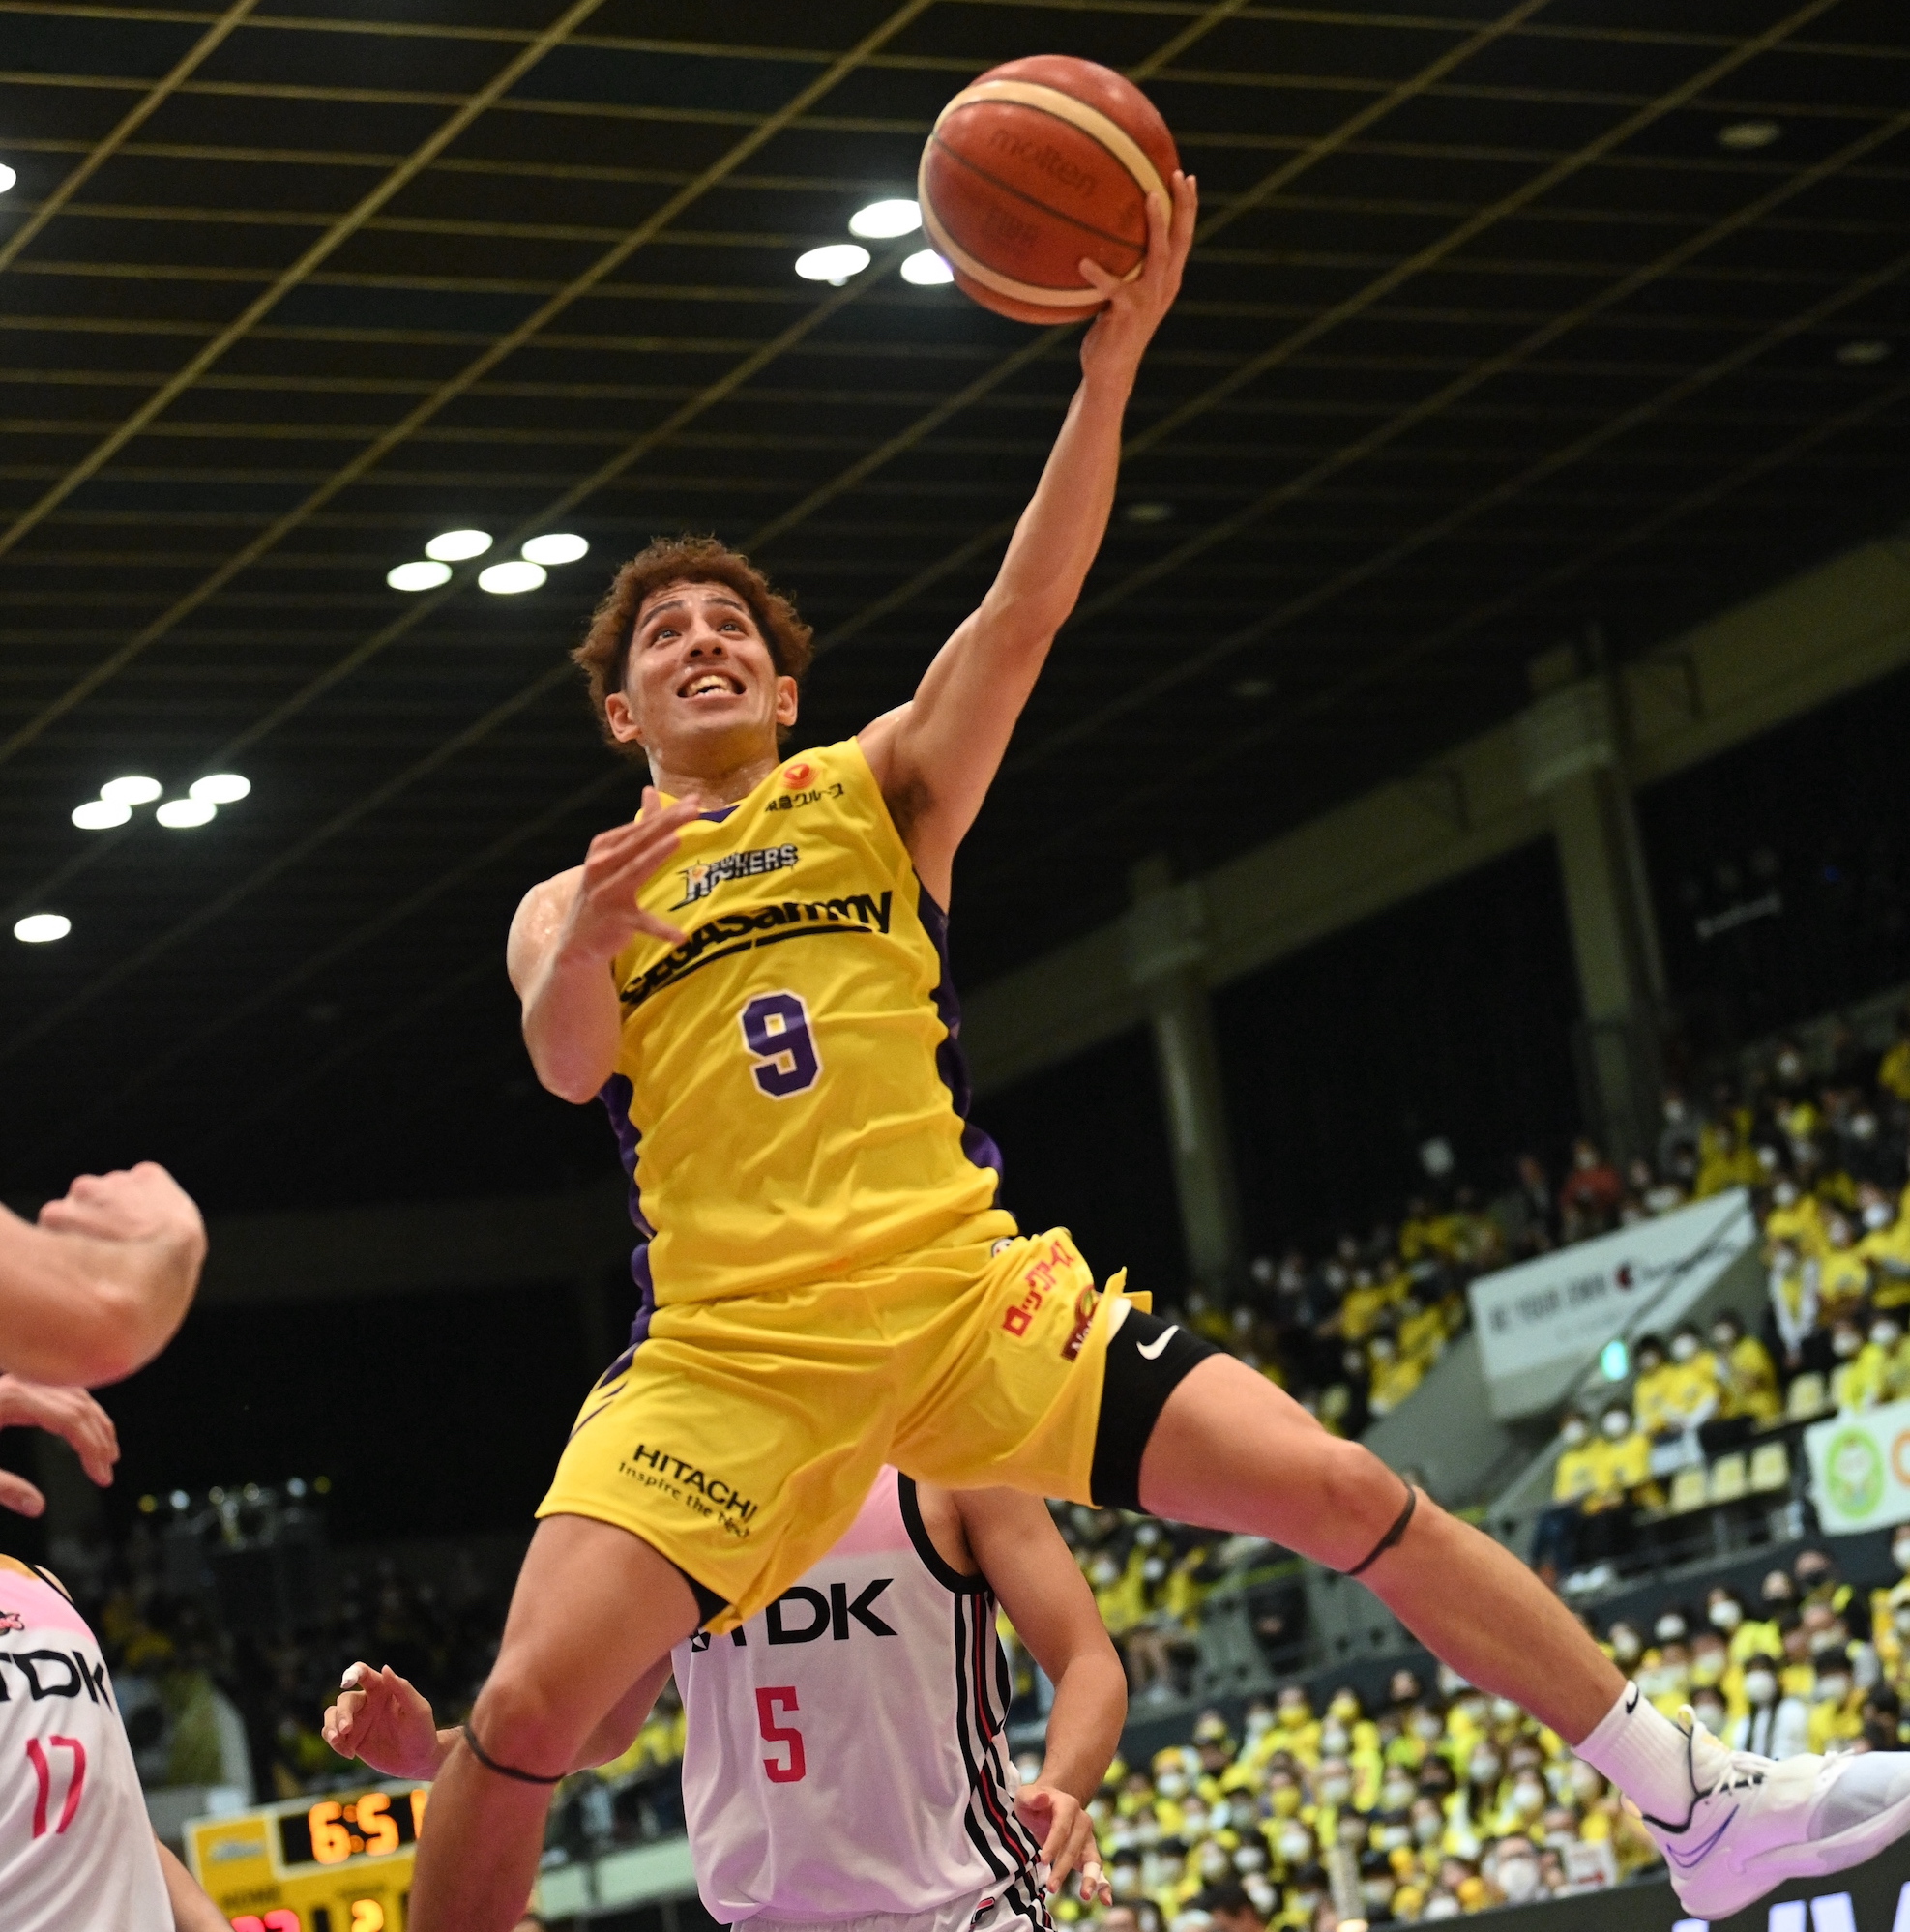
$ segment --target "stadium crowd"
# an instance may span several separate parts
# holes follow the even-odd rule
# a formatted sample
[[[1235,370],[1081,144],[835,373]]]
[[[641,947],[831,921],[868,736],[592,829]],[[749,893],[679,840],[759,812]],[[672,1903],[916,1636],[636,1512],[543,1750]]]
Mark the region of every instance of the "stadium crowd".
[[[1610,1886],[1654,1869],[1658,1851],[1599,1774],[1510,1702],[1489,1699],[1451,1675],[1397,1669],[1375,1709],[1341,1685],[1317,1709],[1299,1684],[1249,1705],[1237,1729],[1217,1710],[1202,1713],[1186,1742],[1158,1750],[1146,1764],[1116,1764],[1092,1809],[1116,1898],[1107,1932],[1259,1932],[1266,1926],[1326,1932],[1352,1915],[1376,1925],[1449,1917]],[[1605,1650],[1669,1715],[1687,1705],[1732,1745],[1763,1751],[1896,1749],[1906,1738],[1902,1701],[1910,1692],[1910,1525],[1892,1550],[1903,1580],[1869,1593],[1843,1580],[1829,1554],[1810,1547],[1765,1575],[1752,1600],[1720,1584],[1694,1604],[1666,1600],[1649,1617],[1614,1617],[1600,1634]]]

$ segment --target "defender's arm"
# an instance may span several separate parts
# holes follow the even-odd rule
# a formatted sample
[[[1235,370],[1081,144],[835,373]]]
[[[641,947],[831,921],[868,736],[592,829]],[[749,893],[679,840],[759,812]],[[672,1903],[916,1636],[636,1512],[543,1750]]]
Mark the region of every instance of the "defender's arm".
[[[539,1079],[548,1090],[578,1104],[596,1097],[615,1066],[622,1013],[610,966],[618,953],[639,930],[680,944],[683,932],[636,906],[635,893],[676,851],[678,828],[695,816],[694,801],[681,801],[661,809],[655,789],[646,786],[639,817],[593,838],[584,864],[533,887],[514,917],[507,947],[507,966],[512,984],[521,999],[523,1034]]]
[[[1094,1603],[1092,1593],[1041,1499],[1007,1489],[954,1492],[971,1551],[1022,1641],[1055,1687],[1040,1778],[1017,1795],[1017,1809],[1043,1836],[1043,1859],[1052,1870],[1051,1888],[1058,1891],[1071,1865],[1083,1869],[1082,1897],[1109,1899],[1097,1859],[1092,1826],[1082,1807],[1097,1794],[1117,1747],[1127,1712],[1126,1674]]]
[[[1124,284],[1087,261],[1081,272],[1109,297],[1082,342],[1083,375],[1034,495],[1019,521],[997,577],[984,599],[936,655],[912,702],[877,719],[862,734],[862,745],[926,885],[945,906],[955,850],[981,805],[1056,633],[1071,612],[1102,542],[1112,506],[1120,455],[1122,420],[1144,349],[1176,296],[1194,229],[1196,184],[1177,171],[1172,181],[1173,209],[1149,201],[1150,249],[1139,277]]]
[[[174,1334],[193,1297],[207,1244],[198,1209],[162,1167],[146,1161],[128,1171],[77,1177],[66,1196],[42,1208],[36,1226],[0,1207],[0,1366],[36,1382],[59,1385],[99,1385],[123,1379],[152,1360]]]

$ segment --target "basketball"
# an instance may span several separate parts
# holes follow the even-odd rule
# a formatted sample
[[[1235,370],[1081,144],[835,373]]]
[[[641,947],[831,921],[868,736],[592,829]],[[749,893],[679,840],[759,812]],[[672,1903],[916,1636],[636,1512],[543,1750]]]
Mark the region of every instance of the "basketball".
[[[1138,274],[1148,249],[1147,196],[1170,200],[1168,183],[1179,162],[1173,138],[1159,111],[1131,82],[1108,68],[1081,59],[1050,54],[996,66],[960,92],[941,110],[925,149],[919,172],[919,199],[924,225],[962,289],[983,306],[1015,319],[1043,324],[1081,319],[1101,308],[1103,299],[1079,274],[1083,256],[1125,280]]]

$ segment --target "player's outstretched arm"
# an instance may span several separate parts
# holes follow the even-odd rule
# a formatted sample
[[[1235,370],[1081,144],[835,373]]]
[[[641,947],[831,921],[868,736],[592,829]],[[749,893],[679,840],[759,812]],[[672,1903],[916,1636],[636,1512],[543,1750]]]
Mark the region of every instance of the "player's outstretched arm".
[[[984,600],[938,652],[911,703],[875,720],[861,741],[926,885],[946,905],[954,854],[982,805],[1056,633],[1070,614],[1102,540],[1114,498],[1125,411],[1144,350],[1176,297],[1193,236],[1197,198],[1195,181],[1176,171],[1171,183],[1172,208],[1149,200],[1150,248],[1139,276],[1125,284],[1086,260],[1080,270],[1108,299],[1082,339],[1082,378],[1033,497],[1018,522],[998,575]]]
[[[358,1759],[387,1775],[434,1779],[458,1734],[455,1728],[439,1730],[429,1702],[406,1680],[387,1666],[380,1671],[357,1661],[344,1671],[339,1697],[325,1711],[321,1731],[328,1745],[341,1757]],[[667,1654],[630,1689],[588,1738],[570,1770],[582,1770],[620,1758],[635,1738],[672,1668]]]
[[[0,1367],[46,1385],[87,1386],[117,1382],[155,1357],[177,1331],[195,1290],[207,1246],[198,1209],[163,1168],[148,1161],[129,1170],[77,1177],[65,1196],[43,1207],[36,1226],[0,1207]]]
[[[1081,1871],[1080,1898],[1111,1904],[1085,1806],[1099,1789],[1116,1750],[1127,1712],[1126,1675],[1094,1603],[1092,1593],[1041,1499],[1006,1489],[954,1492],[971,1551],[1020,1638],[1055,1687],[1041,1776],[1016,1794],[1017,1812],[1043,1839],[1043,1861],[1049,1869],[1048,1889],[1058,1894],[1070,1870]]]
[[[695,801],[680,801],[663,808],[653,786],[645,788],[639,817],[593,838],[583,864],[538,884],[526,895],[514,918],[507,946],[507,966],[512,984],[521,999],[523,1034],[539,1079],[546,1089],[577,1104],[595,1098],[614,1068],[622,1016],[611,967],[616,954],[640,931],[679,944],[685,934],[636,906],[635,893],[675,853],[679,828],[696,815]]]

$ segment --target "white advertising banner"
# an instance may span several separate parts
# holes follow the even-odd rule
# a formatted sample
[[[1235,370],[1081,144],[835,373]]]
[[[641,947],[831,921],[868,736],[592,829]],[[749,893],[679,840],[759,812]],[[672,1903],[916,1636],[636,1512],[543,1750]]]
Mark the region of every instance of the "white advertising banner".
[[[1610,1340],[1674,1325],[1759,1238],[1748,1191],[1733,1190],[1483,1277],[1471,1284],[1469,1296],[1484,1373],[1494,1414],[1504,1418],[1528,1414],[1561,1400]]]
[[[1845,1533],[1885,1527],[1910,1520],[1910,1399],[1861,1412],[1840,1415],[1807,1430],[1804,1439],[1811,1469],[1812,1494],[1822,1529],[1828,1533]]]

